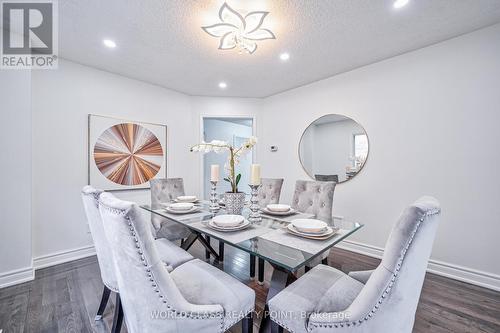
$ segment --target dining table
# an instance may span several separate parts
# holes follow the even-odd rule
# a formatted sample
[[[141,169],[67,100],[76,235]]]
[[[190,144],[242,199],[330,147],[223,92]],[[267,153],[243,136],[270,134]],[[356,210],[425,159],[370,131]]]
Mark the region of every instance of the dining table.
[[[150,205],[140,205],[142,209],[184,226],[190,231],[189,236],[182,242],[181,247],[186,250],[190,248],[194,242],[199,241],[216,260],[221,260],[219,254],[211,245],[209,239],[213,238],[224,244],[234,247],[250,254],[251,258],[256,257],[268,262],[273,268],[269,289],[260,327],[259,332],[271,332],[271,325],[267,303],[272,298],[289,284],[297,279],[297,273],[299,269],[306,266],[316,259],[320,259],[325,252],[363,227],[361,223],[333,217],[326,223],[337,231],[330,238],[323,240],[309,239],[295,235],[287,231],[287,227],[294,219],[303,218],[315,218],[310,214],[296,213],[289,216],[277,216],[262,214],[262,220],[258,222],[253,222],[245,229],[232,232],[215,230],[208,224],[216,215],[225,214],[224,207],[217,211],[211,211],[208,201],[201,201],[197,204],[198,210],[188,214],[176,214],[168,212],[165,208],[165,204]],[[246,206],[241,214],[247,219],[250,213],[250,209]],[[252,265],[256,260],[250,260]]]

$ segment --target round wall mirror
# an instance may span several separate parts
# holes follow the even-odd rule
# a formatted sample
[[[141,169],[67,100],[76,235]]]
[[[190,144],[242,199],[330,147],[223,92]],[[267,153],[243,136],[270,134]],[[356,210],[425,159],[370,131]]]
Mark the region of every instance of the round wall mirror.
[[[333,181],[337,183],[341,183],[347,181],[357,175],[366,163],[369,151],[369,143],[367,134],[363,127],[351,118],[342,115],[334,114],[330,114],[318,118],[307,127],[302,136],[299,145],[299,157],[302,165],[307,174],[312,178],[319,181]]]

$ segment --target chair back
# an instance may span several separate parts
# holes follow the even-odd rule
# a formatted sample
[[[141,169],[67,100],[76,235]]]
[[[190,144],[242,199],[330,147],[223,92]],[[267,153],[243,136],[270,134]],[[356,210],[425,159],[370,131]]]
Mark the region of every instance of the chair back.
[[[438,201],[431,197],[422,197],[404,211],[395,225],[387,242],[381,263],[372,274],[361,291],[348,309],[351,317],[361,318],[356,331],[369,332],[387,331],[394,332],[412,332],[416,311],[430,256],[434,239],[440,219],[440,206]]]
[[[257,196],[259,201],[258,203],[260,207],[264,207],[270,204],[274,204],[279,203],[281,192],[282,187],[284,180],[283,178],[276,179],[268,178],[261,178],[262,185],[259,187]]]
[[[298,180],[296,184],[291,207],[300,212],[305,213],[314,214],[316,218],[328,222],[332,220],[333,196],[336,183],[332,182],[308,181]]]
[[[315,176],[315,180],[320,181],[332,181],[336,183],[340,182],[337,174],[329,175],[324,175],[316,174]]]
[[[83,189],[81,194],[83,203],[91,234],[93,239],[102,278],[104,284],[111,290],[118,292],[118,287],[114,270],[112,253],[105,234],[101,217],[99,210],[99,197],[103,191],[95,189],[91,186],[85,186]]]
[[[109,193],[103,193],[100,197],[100,210],[106,235],[113,253],[115,270],[128,332],[208,332],[207,327],[212,327],[206,323],[216,321],[217,327],[222,326],[223,316],[221,305],[194,305],[187,302],[175,284],[167,270],[165,264],[161,261],[147,221],[143,217],[138,206],[134,203],[120,200]]]
[[[173,200],[179,196],[185,195],[184,184],[182,178],[169,178],[165,179],[150,179],[151,193],[151,205],[154,205],[165,202],[169,202]],[[155,230],[157,231],[161,229],[162,222],[166,221],[164,218],[156,214],[152,214],[151,221]]]

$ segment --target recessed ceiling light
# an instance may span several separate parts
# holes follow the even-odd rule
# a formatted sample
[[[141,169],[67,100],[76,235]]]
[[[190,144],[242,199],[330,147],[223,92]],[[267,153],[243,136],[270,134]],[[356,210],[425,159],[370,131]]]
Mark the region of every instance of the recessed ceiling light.
[[[114,48],[116,47],[116,43],[112,40],[108,39],[104,39],[103,42],[104,45],[109,48]]]
[[[405,6],[409,3],[409,0],[397,0],[393,3],[393,7],[397,9],[399,9]]]
[[[223,82],[221,82],[218,84],[219,88],[224,89],[228,88],[227,87],[227,83]]]
[[[283,61],[285,61],[289,60],[290,56],[289,53],[288,53],[284,52],[286,53],[281,53],[280,55],[280,59]]]

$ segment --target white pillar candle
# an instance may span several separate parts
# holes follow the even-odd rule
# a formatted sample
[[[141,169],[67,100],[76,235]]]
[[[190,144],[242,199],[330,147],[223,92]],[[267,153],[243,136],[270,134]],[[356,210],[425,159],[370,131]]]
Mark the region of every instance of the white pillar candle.
[[[260,169],[260,165],[258,164],[252,164],[251,167],[251,177],[250,184],[253,185],[260,185],[261,183]]]
[[[211,165],[211,176],[210,181],[214,182],[218,182],[219,180],[219,165],[215,164],[217,165]]]

